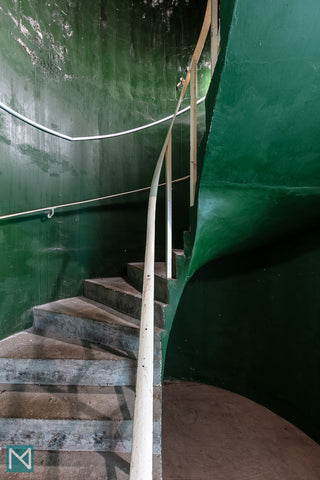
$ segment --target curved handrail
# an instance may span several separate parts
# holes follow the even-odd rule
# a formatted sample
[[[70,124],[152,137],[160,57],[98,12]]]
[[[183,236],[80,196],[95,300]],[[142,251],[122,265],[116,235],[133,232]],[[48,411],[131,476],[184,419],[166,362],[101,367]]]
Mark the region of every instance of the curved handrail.
[[[212,0],[208,0],[205,16],[201,31],[180,96],[176,110],[171,121],[170,126],[155,169],[150,190],[147,219],[147,231],[143,282],[142,305],[140,329],[139,347],[136,388],[136,398],[134,412],[133,437],[130,473],[130,480],[152,480],[153,422],[153,361],[154,339],[154,272],[155,250],[155,224],[157,192],[159,183],[159,179],[164,157],[170,141],[173,125],[190,80],[192,70],[197,63],[202,50],[211,25],[211,4]]]
[[[191,79],[195,74],[198,61],[211,25],[212,4],[217,4],[217,0],[208,0],[204,20],[201,31],[174,114],[149,124],[126,131],[103,135],[83,137],[73,137],[63,134],[39,124],[20,114],[0,101],[0,108],[5,111],[28,124],[44,132],[68,141],[102,140],[132,133],[157,125],[171,119],[170,126],[156,165],[150,189],[147,219],[147,231],[143,283],[142,304],[136,386],[136,398],[134,412],[133,437],[130,472],[130,480],[152,480],[153,421],[153,361],[154,339],[154,271],[155,249],[155,223],[157,194],[159,186],[159,179],[164,157],[171,144],[172,129],[177,116],[191,109],[190,106],[180,111],[179,110]],[[46,211],[49,219],[53,216],[55,208],[91,202],[110,197],[96,199],[26,212],[21,213],[25,214]],[[7,218],[22,215],[18,213],[5,216]],[[193,103],[195,105],[204,101],[205,97]]]
[[[0,101],[0,108],[16,118],[33,127],[39,130],[62,139],[72,142],[79,141],[101,140],[106,139],[113,138],[137,132],[146,129],[150,128],[157,125],[165,122],[173,118],[174,114],[168,116],[153,122],[149,124],[144,125],[131,129],[119,132],[108,134],[93,136],[76,137],[72,137],[48,128],[34,121],[19,113],[10,107]],[[190,110],[190,105],[177,113],[178,116]],[[203,97],[197,100],[197,105],[201,103],[206,99]]]
[[[70,203],[51,206],[38,208],[33,210],[19,212],[0,216],[0,220],[6,220],[28,215],[39,213],[46,213],[48,218],[52,218],[54,216],[55,210],[75,206],[79,206],[93,203],[105,200],[119,197],[133,194],[145,191],[150,190],[150,186],[146,187],[143,187],[139,189],[113,194],[106,196],[89,199]],[[174,180],[171,182],[173,183],[183,182],[191,177],[188,175]],[[158,187],[166,186],[166,183],[162,183]]]

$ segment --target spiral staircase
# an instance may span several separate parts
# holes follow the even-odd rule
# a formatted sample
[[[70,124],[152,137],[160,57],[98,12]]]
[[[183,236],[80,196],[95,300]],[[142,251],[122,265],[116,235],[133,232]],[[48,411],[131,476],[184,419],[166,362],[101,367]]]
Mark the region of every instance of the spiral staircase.
[[[132,423],[135,394],[136,367],[139,333],[143,263],[128,264],[126,277],[92,279],[84,281],[83,296],[61,300],[35,307],[33,327],[0,342],[0,441],[2,445],[32,445],[34,449],[34,472],[32,478],[39,479],[49,478],[102,479],[127,479],[129,474],[132,439]],[[169,292],[163,263],[156,263],[155,290],[155,311],[154,372],[153,479],[158,480],[162,479],[161,468],[161,333],[164,328],[164,310],[169,299]],[[0,468],[1,478],[15,478],[13,473],[6,473],[5,457],[3,454]],[[18,473],[20,479],[28,478],[29,473]]]

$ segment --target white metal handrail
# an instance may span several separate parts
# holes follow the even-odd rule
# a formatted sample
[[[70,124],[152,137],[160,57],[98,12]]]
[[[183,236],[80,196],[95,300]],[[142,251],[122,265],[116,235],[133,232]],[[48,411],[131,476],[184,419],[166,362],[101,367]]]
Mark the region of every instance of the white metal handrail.
[[[72,137],[62,133],[56,131],[42,125],[19,113],[10,107],[0,101],[0,108],[16,118],[33,127],[39,130],[62,139],[72,142],[82,141],[99,140],[113,138],[130,134],[135,133],[142,130],[150,128],[165,122],[173,118],[173,114],[148,124],[131,129],[119,132],[95,136]],[[180,115],[190,110],[190,106],[189,106],[179,111],[176,115]],[[206,99],[203,97],[197,100],[197,105],[201,103]]]
[[[156,166],[151,186],[133,191],[84,201],[44,208],[2,216],[0,220],[46,211],[49,219],[54,215],[55,209],[65,207],[93,202],[121,195],[150,189],[147,220],[147,230],[143,284],[142,305],[137,372],[136,395],[134,414],[133,437],[130,473],[130,480],[152,480],[153,421],[153,361],[154,339],[154,278],[156,201],[160,175],[164,158],[166,155],[167,239],[166,254],[167,278],[171,277],[172,234],[171,191],[172,186],[171,171],[172,128],[177,116],[190,110],[190,206],[194,203],[196,181],[197,149],[197,106],[205,97],[197,101],[197,65],[211,24],[211,63],[213,71],[216,62],[219,43],[218,0],[208,0],[205,16],[198,42],[189,67],[176,109],[174,114],[149,124],[126,131],[103,135],[82,137],[73,137],[57,132],[27,118],[0,101],[0,108],[26,123],[44,132],[71,142],[76,141],[99,140],[130,134],[157,125],[166,121],[171,120],[170,126],[158,160]],[[179,111],[185,94],[191,80],[191,105]]]
[[[46,213],[47,217],[50,218],[54,217],[55,210],[75,206],[79,206],[94,203],[105,200],[133,194],[141,192],[150,190],[150,186],[142,188],[124,192],[108,195],[109,196],[98,197],[90,199],[63,204],[45,207],[42,207],[37,209],[19,212],[0,216],[0,220],[6,220],[39,213]],[[182,182],[190,178],[188,174],[187,176],[181,177],[172,181],[174,183]],[[161,187],[168,185],[165,183],[163,183],[158,186]]]
[[[153,371],[154,365],[153,361],[154,339],[154,273],[155,251],[155,232],[156,200],[160,174],[165,154],[167,158],[166,178],[170,181],[172,128],[191,77],[192,80],[191,90],[196,90],[196,78],[197,64],[210,28],[212,11],[218,4],[218,0],[208,0],[205,17],[199,39],[191,61],[175,113],[171,121],[169,129],[157,163],[152,181],[149,197],[147,224],[147,229],[142,298],[142,304],[136,386],[136,398],[134,412],[133,437],[130,472],[130,480],[152,480],[153,429]],[[171,253],[169,249],[171,238],[171,197],[170,193],[171,185],[167,186],[167,214],[169,219],[167,230],[170,238],[167,242],[167,277],[171,277],[171,270],[168,266],[171,261]],[[196,124],[195,94],[193,94],[191,109],[192,122],[191,137],[191,159],[193,163],[196,158],[196,144],[195,140],[196,130],[194,123]]]

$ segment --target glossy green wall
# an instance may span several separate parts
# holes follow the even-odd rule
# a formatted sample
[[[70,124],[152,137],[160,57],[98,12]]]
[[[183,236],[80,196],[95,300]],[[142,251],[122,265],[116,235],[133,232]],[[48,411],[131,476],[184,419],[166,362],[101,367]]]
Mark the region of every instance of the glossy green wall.
[[[197,229],[190,270],[192,274],[198,267],[219,256],[266,243],[299,225],[309,225],[318,220],[320,211],[320,121],[318,113],[320,106],[320,89],[319,76],[320,52],[318,47],[320,39],[320,6],[317,0],[300,1],[271,0],[267,3],[250,0],[236,0],[229,28],[230,2],[222,2],[222,21],[227,32],[223,32],[222,54],[219,59],[218,70],[211,87],[208,102],[209,131],[199,189]],[[214,113],[210,123],[213,105]]]
[[[299,1],[272,0],[265,2],[250,0],[237,0],[221,3],[222,40],[220,57],[207,100],[208,126],[206,140],[203,144],[203,163],[194,226],[194,244],[188,239],[188,254],[182,283],[192,276],[183,293],[172,328],[168,346],[165,373],[167,377],[194,379],[217,385],[253,398],[295,423],[319,441],[320,437],[320,333],[319,326],[320,304],[320,247],[319,238],[320,186],[320,91],[319,74],[320,6],[317,0]]]
[[[92,135],[121,131],[151,122],[173,112],[179,95],[176,86],[190,58],[200,30],[206,1],[110,0],[106,1],[36,0],[2,0],[0,8],[0,96],[2,101],[21,113],[42,124],[71,136]],[[75,208],[58,211],[50,221],[42,214],[9,221],[0,221],[0,338],[31,325],[31,309],[34,305],[81,293],[82,280],[87,277],[119,274],[125,262],[143,259],[145,233],[147,194],[139,194],[97,204],[91,208]],[[0,110],[0,215],[102,196],[148,186],[166,133],[167,124],[142,133],[100,142],[71,143],[43,134]],[[182,116],[174,130],[174,178],[185,175],[188,170],[187,116]],[[176,221],[175,244],[181,245],[182,231],[188,225],[187,184],[182,184],[174,188]],[[210,69],[205,56],[199,70],[200,90],[198,95],[203,95],[210,76]],[[161,251],[163,209],[159,205],[158,255]]]

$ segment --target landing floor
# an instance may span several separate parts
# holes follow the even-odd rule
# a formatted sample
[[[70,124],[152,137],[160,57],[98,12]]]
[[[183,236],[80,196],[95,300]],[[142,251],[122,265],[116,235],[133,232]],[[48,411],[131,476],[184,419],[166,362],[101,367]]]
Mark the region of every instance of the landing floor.
[[[211,386],[184,382],[165,384],[163,392],[164,399],[163,408],[163,480],[320,480],[320,446],[295,427],[268,410],[245,398]]]

